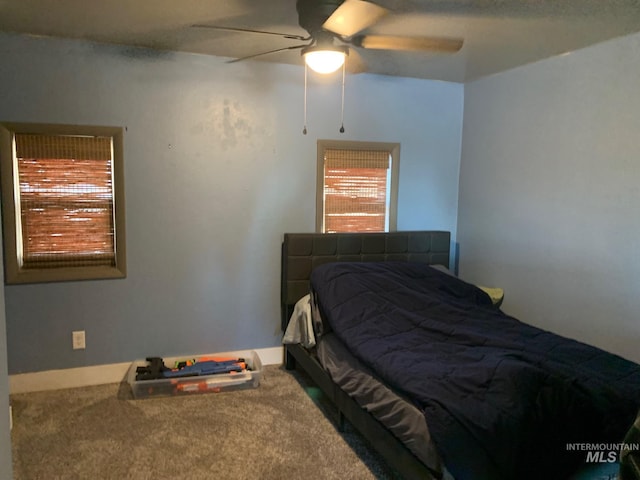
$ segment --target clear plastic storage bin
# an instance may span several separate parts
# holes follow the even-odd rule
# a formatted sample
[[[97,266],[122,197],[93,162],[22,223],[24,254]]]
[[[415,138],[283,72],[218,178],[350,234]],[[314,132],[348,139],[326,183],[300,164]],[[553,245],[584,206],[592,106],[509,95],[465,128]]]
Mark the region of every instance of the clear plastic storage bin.
[[[136,380],[136,367],[149,365],[146,360],[137,360],[132,363],[127,374],[127,379],[135,399],[162,396],[187,395],[202,393],[214,393],[238,390],[258,387],[260,383],[262,372],[261,360],[256,352],[252,351],[243,357],[249,369],[241,372],[224,373],[218,374],[143,380]],[[184,357],[162,359],[165,365],[170,366],[179,361],[183,361]],[[225,354],[218,355],[206,355],[206,357],[213,356],[229,356]]]

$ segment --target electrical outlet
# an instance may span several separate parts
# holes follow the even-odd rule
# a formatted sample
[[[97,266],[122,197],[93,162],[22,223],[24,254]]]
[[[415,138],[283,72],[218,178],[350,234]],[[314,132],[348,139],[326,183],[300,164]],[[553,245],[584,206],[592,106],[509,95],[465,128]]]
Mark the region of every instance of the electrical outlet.
[[[86,348],[85,341],[85,331],[73,331],[72,334],[72,342],[73,348],[74,350],[79,349],[84,349]]]

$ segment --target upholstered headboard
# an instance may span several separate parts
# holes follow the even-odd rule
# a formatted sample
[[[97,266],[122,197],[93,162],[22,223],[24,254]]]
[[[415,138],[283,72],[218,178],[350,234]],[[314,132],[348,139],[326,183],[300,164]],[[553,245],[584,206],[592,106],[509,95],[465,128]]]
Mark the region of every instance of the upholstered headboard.
[[[312,270],[321,264],[339,261],[411,261],[443,265],[449,268],[450,254],[450,232],[442,231],[408,231],[406,232],[376,233],[349,233],[331,234],[309,233],[285,233],[282,248],[281,296],[282,310],[282,329],[285,329],[296,302],[309,292],[309,281]]]

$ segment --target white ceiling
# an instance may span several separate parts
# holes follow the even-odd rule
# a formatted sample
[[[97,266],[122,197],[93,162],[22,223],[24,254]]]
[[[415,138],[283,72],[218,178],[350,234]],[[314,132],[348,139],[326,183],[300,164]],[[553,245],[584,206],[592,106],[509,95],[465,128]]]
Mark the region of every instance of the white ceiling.
[[[357,64],[369,73],[463,82],[552,56],[575,50],[608,39],[640,31],[640,0],[375,0],[393,12],[365,33],[464,38],[464,47],[457,54],[433,54],[379,51],[358,49],[348,57],[352,67]],[[194,23],[282,32],[303,36],[307,33],[298,26],[295,0],[0,0],[0,31],[81,39],[166,50],[190,52],[235,58],[302,43],[271,35],[193,28]],[[258,57],[254,60],[294,64],[303,64],[298,49]]]

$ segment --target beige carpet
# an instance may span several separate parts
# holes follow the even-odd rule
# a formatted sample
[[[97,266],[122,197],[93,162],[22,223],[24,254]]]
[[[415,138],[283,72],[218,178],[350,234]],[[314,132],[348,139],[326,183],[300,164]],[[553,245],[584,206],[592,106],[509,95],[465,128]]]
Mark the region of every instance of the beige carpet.
[[[338,433],[332,418],[335,413],[304,375],[298,372],[292,374],[280,367],[268,366],[263,369],[262,383],[258,388],[241,391],[134,400],[127,384],[113,384],[94,387],[11,395],[15,423],[12,432],[14,480],[95,479],[167,479],[276,480],[287,479],[392,479],[397,477],[366,445],[360,436],[347,425],[345,433]]]

